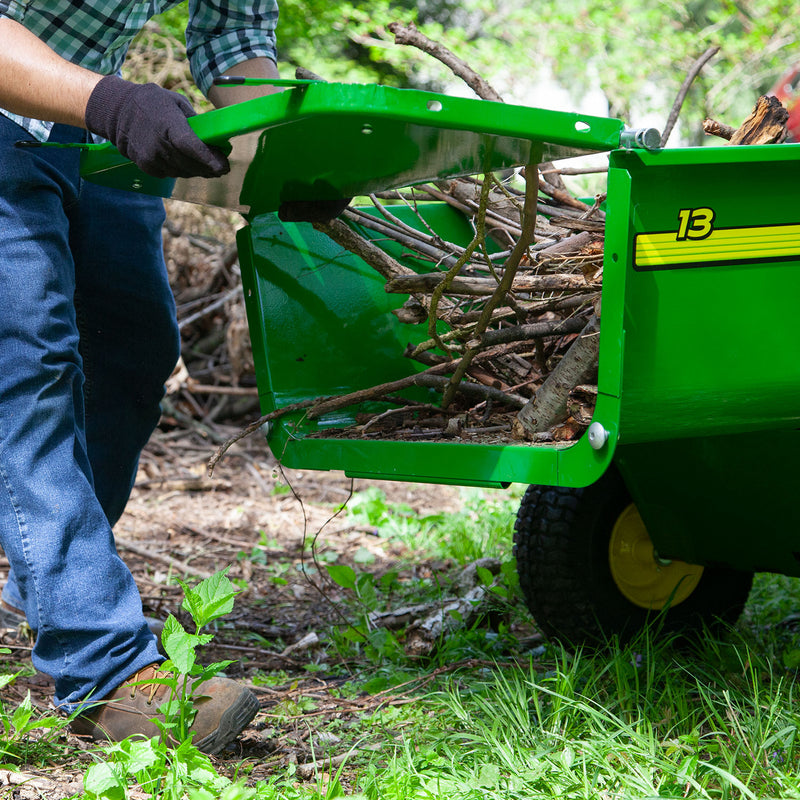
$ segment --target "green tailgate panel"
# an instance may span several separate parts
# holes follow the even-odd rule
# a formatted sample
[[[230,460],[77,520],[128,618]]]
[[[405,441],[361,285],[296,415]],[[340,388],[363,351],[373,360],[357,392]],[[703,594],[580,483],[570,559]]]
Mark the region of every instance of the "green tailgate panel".
[[[408,296],[385,293],[383,277],[307,224],[282,223],[275,215],[263,215],[240,232],[239,249],[259,387],[264,412],[316,397],[345,394],[410,375],[424,367],[402,356],[406,346],[427,339],[426,326],[401,324],[392,311],[400,307]],[[340,469],[354,476],[464,485],[500,486],[514,481],[585,486],[605,471],[613,454],[619,399],[616,393],[600,397],[595,417],[603,419],[612,436],[608,446],[595,452],[584,438],[570,446],[492,445],[442,441],[381,441],[370,439],[326,438],[325,431],[354,423],[356,414],[367,411],[378,413],[389,407],[386,403],[363,403],[309,422],[302,411],[294,412],[270,427],[269,443],[276,456],[289,467],[316,469]],[[428,223],[449,240],[466,241],[471,230],[462,216],[445,204],[419,206]],[[619,387],[619,333],[607,369],[612,387]],[[418,388],[402,391],[403,397],[438,404],[440,394]],[[408,209],[397,207],[392,210],[410,224],[418,222]],[[382,242],[382,246],[394,257],[404,258],[397,243]],[[403,262],[416,269],[424,265],[406,257]],[[610,306],[603,324],[615,314]],[[616,318],[621,322],[621,303]]]
[[[622,121],[380,86],[314,83],[197,116],[189,121],[202,140],[225,147],[243,135],[257,133],[257,148],[240,181],[239,205],[248,206],[251,225],[239,232],[238,244],[262,405],[265,412],[298,401],[362,389],[413,373],[420,366],[402,356],[407,342],[421,339],[422,331],[399,323],[392,312],[406,297],[385,295],[382,280],[358,258],[344,252],[308,224],[282,224],[275,215],[283,203],[357,196],[449,177],[495,171],[618,147],[624,127]],[[487,445],[441,442],[391,442],[316,438],[328,428],[353,422],[354,409],[309,424],[300,413],[274,424],[268,440],[276,455],[288,466],[319,469],[343,469],[349,474],[419,481],[497,486],[516,481],[583,486],[597,479],[610,463],[617,438],[622,338],[622,265],[608,265],[605,278],[599,396],[595,414],[609,433],[608,443],[597,452],[583,439],[571,446]],[[84,152],[81,172],[93,181],[125,189],[170,196],[173,182],[150,179],[108,146]],[[429,211],[464,244],[471,234],[463,219],[446,209]],[[228,186],[218,194],[230,198]],[[422,224],[409,215],[408,224]]]
[[[250,207],[250,217],[279,209],[283,202],[350,197],[456,175],[467,175],[618,147],[623,122],[616,120],[375,85],[333,84],[319,82],[194,116],[189,122],[202,140],[224,147],[246,134],[258,134],[257,150],[238,188],[240,204]],[[149,178],[109,145],[92,148],[83,154],[82,173],[96,183],[169,197],[175,181]]]

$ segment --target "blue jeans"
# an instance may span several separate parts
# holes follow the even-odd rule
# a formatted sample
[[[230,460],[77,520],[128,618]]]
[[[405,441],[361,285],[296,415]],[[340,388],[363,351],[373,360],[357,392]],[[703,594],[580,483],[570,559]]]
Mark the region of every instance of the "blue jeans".
[[[179,348],[175,309],[162,254],[161,233],[164,212],[161,200],[93,185],[78,177],[79,153],[73,149],[16,148],[14,142],[31,137],[0,114],[0,542],[12,568],[2,599],[24,610],[30,624],[38,633],[32,657],[35,668],[54,677],[56,705],[70,713],[86,696],[103,697],[141,667],[161,660],[142,613],[141,599],[130,572],[117,554],[111,529],[125,507],[134,479],[140,452],[158,422],[164,383],[177,361]],[[54,128],[50,141],[86,141],[86,131],[61,125]]]

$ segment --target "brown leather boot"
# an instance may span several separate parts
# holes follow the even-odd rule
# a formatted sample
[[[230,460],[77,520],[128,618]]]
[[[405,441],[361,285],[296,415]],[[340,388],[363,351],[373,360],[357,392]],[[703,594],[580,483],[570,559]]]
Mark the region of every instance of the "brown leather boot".
[[[113,692],[103,698],[102,705],[76,717],[71,724],[72,732],[99,740],[120,741],[132,735],[139,735],[149,738],[160,735],[160,731],[151,719],[161,716],[156,709],[169,698],[170,688],[161,684],[147,682],[157,678],[171,677],[169,673],[163,672],[154,664],[141,669]],[[195,746],[204,753],[216,754],[237,737],[257,713],[259,706],[255,695],[243,686],[230,679],[215,677],[203,683],[198,694],[193,697],[193,705],[197,712],[190,730]]]

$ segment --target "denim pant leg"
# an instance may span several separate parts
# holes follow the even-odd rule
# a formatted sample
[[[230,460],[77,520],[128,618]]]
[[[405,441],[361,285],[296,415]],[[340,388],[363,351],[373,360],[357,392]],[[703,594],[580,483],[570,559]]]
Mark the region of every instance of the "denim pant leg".
[[[85,379],[84,392],[87,449],[94,477],[96,493],[112,527],[125,509],[134,480],[140,453],[158,423],[165,382],[176,364],[180,351],[175,305],[164,262],[161,229],[165,216],[162,200],[84,182],[81,187],[79,216],[72,230],[72,246],[76,267],[75,301]]]
[[[96,494],[112,528],[124,511],[132,488],[141,451],[158,422],[165,381],[177,361],[180,347],[174,300],[168,280],[160,231],[165,217],[162,201],[83,181],[80,188],[79,202],[71,208],[69,241],[75,265],[76,284],[75,301],[80,338],[79,351],[83,360],[86,445]],[[3,600],[19,609],[23,603],[12,571],[2,591]],[[73,129],[58,127],[52,137],[56,140]]]
[[[92,456],[110,448],[87,442],[87,425],[95,441],[109,421],[103,414],[92,414],[92,425],[87,424],[84,369],[74,298],[90,275],[77,263],[71,248],[84,220],[102,211],[83,202],[76,151],[16,149],[13,142],[27,137],[19,127],[0,116],[0,408],[0,540],[14,573],[16,595],[38,636],[32,656],[35,667],[55,678],[55,703],[68,711],[90,694],[100,698],[140,667],[159,660],[154,640],[143,619],[140,598],[130,572],[116,553],[109,521],[96,492]],[[142,442],[157,413],[151,406],[130,429],[122,416],[113,435],[134,461],[114,474],[124,476],[125,489],[106,490],[110,496],[127,497],[138,451],[130,441]],[[140,281],[144,270],[140,225],[130,220],[124,225],[94,231],[137,265]],[[82,315],[82,327],[95,330],[87,342],[103,333],[99,325],[113,324],[110,312],[97,323]],[[52,138],[78,138],[83,132],[58,125]],[[174,327],[166,356],[152,361],[160,368],[175,355]],[[127,267],[112,260],[105,263],[108,278]],[[105,387],[96,394],[98,409],[113,392]],[[116,393],[139,391],[135,378]],[[163,261],[152,266],[162,285]],[[128,336],[150,334],[146,323]],[[97,253],[110,253],[114,248],[96,244]],[[139,219],[145,209],[136,207],[130,213]],[[152,200],[151,222],[160,214]],[[85,252],[94,252],[94,246],[81,241]],[[109,298],[106,310],[112,312],[115,298]],[[107,454],[98,459],[108,464]]]

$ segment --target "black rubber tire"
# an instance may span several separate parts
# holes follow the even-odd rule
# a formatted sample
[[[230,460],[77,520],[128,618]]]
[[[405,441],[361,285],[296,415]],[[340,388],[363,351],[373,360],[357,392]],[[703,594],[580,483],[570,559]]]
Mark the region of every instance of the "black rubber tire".
[[[632,500],[617,469],[611,468],[597,483],[585,488],[530,486],[523,497],[515,525],[514,546],[520,585],[528,607],[539,629],[549,638],[556,639],[569,646],[605,644],[615,635],[624,640],[638,631],[656,615],[632,603],[622,594],[613,579],[609,563],[608,548],[614,523]],[[752,584],[753,574],[718,566],[707,566],[694,592],[680,604],[666,610],[657,622],[670,630],[690,630],[720,622],[732,625],[742,612]]]

